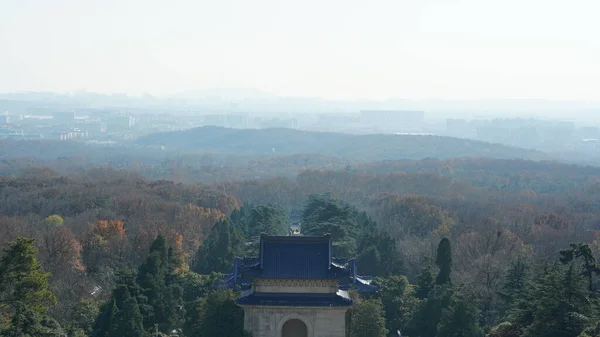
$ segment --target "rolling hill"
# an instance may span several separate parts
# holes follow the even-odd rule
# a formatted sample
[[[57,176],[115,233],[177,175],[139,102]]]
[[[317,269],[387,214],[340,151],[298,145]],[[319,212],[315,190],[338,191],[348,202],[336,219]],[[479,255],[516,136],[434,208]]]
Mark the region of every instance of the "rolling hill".
[[[380,160],[437,158],[480,157],[507,159],[547,160],[551,158],[543,152],[478,141],[438,136],[406,135],[354,135],[339,133],[313,132],[288,129],[236,129],[208,126],[188,130],[151,134],[135,140],[136,145],[155,147],[164,146],[166,150],[178,150],[186,152],[206,152],[243,155],[273,155],[278,156],[296,154],[314,154],[335,156],[355,160],[373,161]]]

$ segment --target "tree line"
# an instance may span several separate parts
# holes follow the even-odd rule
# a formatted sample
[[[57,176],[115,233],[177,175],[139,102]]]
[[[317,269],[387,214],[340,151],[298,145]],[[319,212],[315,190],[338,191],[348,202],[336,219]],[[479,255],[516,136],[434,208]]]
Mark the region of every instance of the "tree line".
[[[488,274],[483,281],[491,283],[496,276],[500,285],[496,294],[481,292],[458,278],[455,262],[458,247],[447,236],[440,239],[430,259],[424,259],[414,283],[404,273],[405,267],[395,239],[363,212],[328,195],[310,197],[303,210],[302,221],[303,230],[312,235],[333,234],[336,256],[358,256],[360,270],[375,277],[378,293],[363,295],[353,292],[356,304],[347,314],[348,335],[354,337],[383,337],[399,333],[409,337],[484,337],[551,336],[584,337],[599,336],[598,294],[600,269],[591,246],[584,243],[573,243],[556,252],[553,260],[540,263],[519,255],[510,261],[506,271],[500,275]],[[143,262],[135,268],[116,269],[111,292],[100,298],[81,298],[74,306],[71,317],[57,320],[50,313],[57,300],[49,281],[52,275],[44,270],[37,257],[34,239],[20,237],[8,244],[0,259],[0,324],[2,336],[91,336],[95,337],[150,336],[157,330],[164,335],[176,334],[180,336],[235,336],[248,335],[243,329],[243,312],[235,304],[236,294],[231,290],[214,287],[221,279],[219,272],[231,272],[233,256],[254,256],[253,238],[259,233],[282,234],[288,229],[282,208],[270,205],[245,205],[215,224],[197,252],[192,265],[176,246],[160,234],[151,244]],[[47,222],[58,226],[61,219],[54,217]]]
[[[530,180],[525,173],[509,182],[509,187],[475,182],[488,176],[490,182],[518,169],[533,176],[542,169],[539,165],[518,161],[485,173],[488,167],[500,163],[493,161],[473,166],[472,161],[454,160],[452,168],[455,172],[462,167],[463,173],[453,175],[446,171],[422,173],[415,172],[369,173],[350,167],[340,171],[304,171],[294,179],[281,178],[202,185],[190,185],[161,180],[153,181],[125,171],[94,169],[65,177],[44,168],[32,169],[20,177],[0,179],[0,246],[5,249],[19,237],[34,238],[35,255],[44,273],[50,273],[49,288],[56,298],[56,303],[48,306],[46,314],[63,327],[87,310],[93,311],[113,293],[121,269],[137,271],[146,260],[153,241],[161,235],[181,263],[174,272],[207,275],[214,271],[231,272],[233,256],[255,256],[259,233],[287,234],[287,217],[291,210],[303,210],[302,231],[318,235],[329,232],[335,237],[335,255],[358,257],[360,273],[381,278],[406,277],[406,292],[418,285],[423,266],[430,264],[433,271],[437,246],[443,238],[449,239],[453,248],[452,281],[460,290],[459,295],[474,299],[481,327],[486,334],[503,322],[512,328],[530,325],[505,317],[505,282],[514,264],[527,266],[523,285],[544,279],[541,273],[552,272],[555,277],[567,267],[557,260],[557,253],[575,243],[587,245],[593,256],[598,254],[600,245],[598,227],[599,191],[593,168],[546,168],[547,175]],[[430,162],[432,169],[447,162]],[[386,326],[391,334],[396,326]],[[473,175],[473,182],[462,179]],[[387,325],[393,318],[386,316]]]

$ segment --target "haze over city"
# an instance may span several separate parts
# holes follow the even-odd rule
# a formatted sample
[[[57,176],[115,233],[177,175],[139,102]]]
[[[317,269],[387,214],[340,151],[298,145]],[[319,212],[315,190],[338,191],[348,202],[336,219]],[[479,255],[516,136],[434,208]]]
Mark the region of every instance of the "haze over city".
[[[218,88],[252,88],[281,96],[314,97],[349,100],[376,99],[436,99],[459,100],[500,99],[531,99],[585,101],[600,101],[600,41],[597,37],[600,23],[596,18],[600,5],[591,0],[557,1],[530,0],[526,1],[436,0],[414,1],[278,1],[274,0],[178,1],[166,5],[165,1],[131,0],[123,1],[27,0],[2,2],[0,13],[0,74],[0,92],[46,91],[55,92],[72,92],[84,89],[91,92],[166,95],[185,91]]]

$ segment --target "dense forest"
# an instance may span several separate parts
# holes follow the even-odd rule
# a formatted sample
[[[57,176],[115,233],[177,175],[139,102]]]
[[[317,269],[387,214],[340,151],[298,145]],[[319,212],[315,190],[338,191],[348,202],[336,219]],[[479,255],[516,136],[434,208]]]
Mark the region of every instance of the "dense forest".
[[[3,157],[0,167],[0,336],[132,337],[176,334],[180,336],[243,336],[243,312],[235,304],[236,292],[218,287],[223,273],[232,273],[234,257],[256,256],[259,234],[288,235],[290,213],[300,213],[304,235],[332,234],[336,257],[357,257],[359,274],[373,276],[378,292],[368,295],[353,294],[356,304],[347,315],[349,337],[383,337],[401,332],[404,337],[487,336],[491,337],[544,336],[600,337],[599,272],[596,256],[600,253],[600,168],[545,161],[492,158],[402,159],[381,161],[351,160],[323,155],[293,154],[279,157],[269,156],[192,154],[178,158],[148,154],[148,161],[136,164],[123,154],[124,165],[98,164],[103,153],[87,153],[80,148],[60,158]]]
[[[430,157],[445,158],[469,156],[478,157],[489,156],[497,158],[524,158],[534,160],[551,158],[542,152],[472,140],[426,135],[397,135],[387,134],[353,135],[340,133],[305,131],[290,129],[234,129],[209,126],[182,131],[157,133],[141,137],[134,142],[138,145],[162,147],[190,152],[211,152],[233,154],[243,153],[251,155],[263,155],[267,154],[290,155],[301,153],[312,153],[331,156],[338,156],[342,153],[344,158],[365,160],[369,161],[406,158],[407,159],[418,159]]]

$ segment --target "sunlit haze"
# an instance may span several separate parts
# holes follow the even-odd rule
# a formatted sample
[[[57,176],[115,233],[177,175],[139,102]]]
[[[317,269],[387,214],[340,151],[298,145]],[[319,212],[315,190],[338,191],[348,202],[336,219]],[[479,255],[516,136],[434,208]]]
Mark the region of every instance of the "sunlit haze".
[[[523,98],[579,100],[600,100],[600,38],[599,4],[592,0],[555,1],[541,0],[516,1],[453,0],[293,1],[268,0],[178,1],[127,0],[86,1],[75,0],[5,0],[0,5],[0,92],[35,91],[69,92],[84,89],[89,91],[163,94],[210,88],[253,88],[279,95],[321,97],[335,99],[430,98],[452,99]]]

